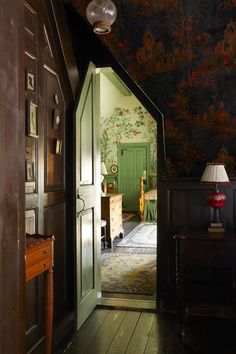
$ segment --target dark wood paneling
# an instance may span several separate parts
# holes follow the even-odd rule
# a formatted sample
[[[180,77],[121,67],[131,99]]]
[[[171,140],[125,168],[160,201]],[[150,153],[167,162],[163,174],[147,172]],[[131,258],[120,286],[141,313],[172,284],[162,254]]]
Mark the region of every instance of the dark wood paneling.
[[[65,267],[66,259],[66,243],[64,235],[65,235],[65,214],[66,210],[65,204],[58,204],[52,206],[46,207],[44,212],[45,218],[45,230],[46,234],[53,234],[56,238],[54,244],[54,291],[56,299],[55,304],[55,311],[54,318],[61,315],[61,308],[63,308],[66,297],[66,271]]]
[[[1,286],[0,299],[0,309],[1,313],[0,330],[0,352],[19,354],[25,352],[24,333],[24,327],[25,323],[24,318],[24,291],[25,287],[24,264],[25,240],[24,218],[25,210],[24,185],[24,132],[25,128],[24,121],[24,54],[22,44],[24,40],[23,24],[24,8],[23,0],[15,1],[1,0],[0,23],[0,70],[1,74],[0,95],[0,164],[1,168],[0,189],[1,198],[0,209],[0,257],[1,261],[0,272],[0,282]]]
[[[26,284],[27,293],[26,302],[26,310],[27,320],[26,325],[27,347],[26,346],[27,352],[31,350],[34,346],[38,346],[44,340],[45,334],[45,318],[44,313],[41,309],[45,309],[45,305],[44,286],[44,277],[42,274],[41,276],[33,279]]]
[[[38,137],[27,137],[26,152],[26,159],[33,159],[35,166],[35,189],[30,191],[30,184],[26,182],[26,210],[36,209],[35,230],[43,234],[53,234],[55,238],[55,267],[54,278],[55,282],[54,297],[54,344],[58,343],[74,329],[74,306],[73,291],[74,287],[73,262],[68,263],[68,259],[72,259],[73,255],[71,244],[73,239],[68,237],[66,225],[72,225],[72,213],[68,213],[68,184],[66,180],[67,166],[66,158],[67,154],[67,121],[72,120],[68,108],[73,106],[72,95],[69,82],[64,81],[69,76],[62,71],[66,66],[59,60],[60,46],[59,38],[55,30],[55,25],[52,10],[48,1],[42,0],[27,0],[25,11],[25,34],[26,38],[25,49],[25,60],[26,72],[33,73],[35,80],[35,90],[26,89],[26,101],[31,101],[37,105],[38,123]],[[34,352],[44,353],[44,322],[40,319],[44,318],[44,308],[41,304],[43,300],[44,282],[33,281],[27,289],[28,327],[27,336],[27,347],[30,351],[34,347]],[[55,139],[62,141],[62,149],[60,154],[55,154]],[[55,124],[55,115],[60,115],[60,124]]]

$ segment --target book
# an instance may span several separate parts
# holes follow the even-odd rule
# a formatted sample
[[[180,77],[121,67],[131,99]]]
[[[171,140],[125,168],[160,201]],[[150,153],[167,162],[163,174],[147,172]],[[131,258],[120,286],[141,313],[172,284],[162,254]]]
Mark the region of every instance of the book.
[[[211,222],[210,225],[212,227],[223,227],[223,223],[219,222],[220,223]]]
[[[208,230],[208,232],[225,232],[225,228],[223,227],[209,227]]]

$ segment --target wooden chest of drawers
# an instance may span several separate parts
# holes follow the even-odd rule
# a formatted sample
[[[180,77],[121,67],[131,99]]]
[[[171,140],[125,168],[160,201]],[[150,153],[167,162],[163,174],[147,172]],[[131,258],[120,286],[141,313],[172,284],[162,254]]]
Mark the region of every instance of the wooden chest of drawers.
[[[122,214],[122,194],[105,194],[107,195],[101,197],[101,217],[102,219],[107,221],[107,228],[106,232],[107,238],[108,248],[111,248],[113,240],[116,236],[118,236],[123,237]]]

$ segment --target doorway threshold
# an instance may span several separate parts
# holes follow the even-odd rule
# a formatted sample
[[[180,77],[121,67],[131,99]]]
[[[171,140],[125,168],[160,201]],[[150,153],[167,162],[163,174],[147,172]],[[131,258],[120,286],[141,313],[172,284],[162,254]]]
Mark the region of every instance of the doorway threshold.
[[[150,300],[142,300],[119,298],[114,298],[102,297],[98,299],[97,305],[105,306],[110,307],[117,307],[125,309],[130,308],[130,309],[145,310],[152,310],[152,311],[157,309],[157,306],[156,301]]]

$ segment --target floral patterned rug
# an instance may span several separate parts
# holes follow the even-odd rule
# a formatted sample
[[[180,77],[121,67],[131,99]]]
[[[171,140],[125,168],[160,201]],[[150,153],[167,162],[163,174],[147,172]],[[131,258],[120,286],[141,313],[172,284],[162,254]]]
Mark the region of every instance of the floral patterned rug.
[[[104,253],[101,257],[101,284],[102,292],[128,294],[133,294],[152,295],[155,293],[156,285],[156,254],[134,254]]]

